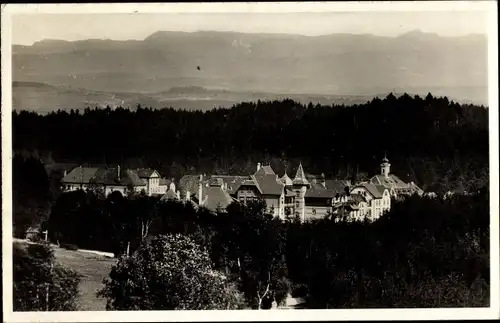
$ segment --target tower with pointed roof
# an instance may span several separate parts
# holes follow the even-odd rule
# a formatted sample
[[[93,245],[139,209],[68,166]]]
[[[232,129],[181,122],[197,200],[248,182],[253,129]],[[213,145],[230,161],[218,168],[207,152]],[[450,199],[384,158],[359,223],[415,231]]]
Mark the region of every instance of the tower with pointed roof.
[[[390,166],[391,166],[388,159],[387,158],[385,154],[383,160],[382,158],[382,163],[380,164],[381,170],[381,175],[385,177],[389,177],[390,171]]]
[[[295,177],[292,182],[293,184],[293,189],[296,194],[295,203],[295,213],[299,215],[302,221],[306,220],[305,219],[305,195],[310,185],[309,181],[307,180],[301,163],[300,163],[296,173]]]

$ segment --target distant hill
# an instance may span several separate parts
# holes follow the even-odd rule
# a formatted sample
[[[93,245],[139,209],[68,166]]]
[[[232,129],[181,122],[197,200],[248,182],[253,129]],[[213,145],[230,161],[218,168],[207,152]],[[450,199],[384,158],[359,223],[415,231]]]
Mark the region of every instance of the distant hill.
[[[13,80],[23,82],[38,82],[53,85],[109,93],[131,93],[148,94],[168,91],[172,88],[194,87],[198,93],[200,88],[217,89],[241,93],[264,92],[268,93],[372,96],[376,93],[403,92],[422,94],[429,92],[483,104],[487,104],[487,40],[485,35],[474,35],[452,38],[415,31],[396,37],[384,37],[369,35],[337,34],[313,37],[294,35],[266,34],[247,34],[228,32],[167,32],[159,31],[140,41],[88,40],[71,42],[56,40],[44,40],[29,46],[13,45]],[[191,93],[181,93],[186,98]]]
[[[240,102],[281,100],[285,98],[289,98],[305,104],[311,102],[315,104],[329,105],[334,102],[338,104],[361,104],[371,99],[371,96],[324,96],[318,95],[296,94],[248,93],[206,89],[201,87],[175,87],[163,92],[142,94],[132,93],[109,93],[68,87],[48,85],[43,83],[14,81],[13,86],[13,110],[21,110],[36,111],[43,114],[58,110],[82,110],[87,107],[97,107],[104,108],[108,106],[115,108],[119,106],[131,108],[135,108],[139,104],[144,107],[161,108],[170,107],[186,110],[209,110],[215,107],[230,107]]]

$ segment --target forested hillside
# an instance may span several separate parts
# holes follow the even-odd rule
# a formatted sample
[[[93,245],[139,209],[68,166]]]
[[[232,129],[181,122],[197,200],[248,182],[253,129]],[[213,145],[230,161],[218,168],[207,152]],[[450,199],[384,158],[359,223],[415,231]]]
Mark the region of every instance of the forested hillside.
[[[178,179],[186,173],[215,173],[246,174],[253,173],[257,162],[269,164],[280,174],[287,168],[291,173],[301,161],[308,173],[324,173],[329,177],[349,178],[354,170],[370,175],[378,171],[379,163],[385,151],[393,166],[391,171],[407,181],[413,180],[426,189],[441,191],[453,189],[462,190],[474,190],[488,181],[488,109],[484,107],[457,104],[445,98],[436,98],[430,94],[423,98],[404,95],[397,98],[391,94],[383,99],[376,98],[366,104],[350,106],[337,105],[323,106],[303,105],[290,100],[238,104],[229,109],[216,109],[204,112],[168,109],[156,110],[148,108],[139,108],[133,111],[126,109],[86,109],[83,113],[58,111],[44,116],[27,112],[13,113],[13,146],[15,151],[36,152],[41,156],[51,156],[51,162],[98,163],[119,163],[126,167],[153,167],[159,169],[162,175]]]

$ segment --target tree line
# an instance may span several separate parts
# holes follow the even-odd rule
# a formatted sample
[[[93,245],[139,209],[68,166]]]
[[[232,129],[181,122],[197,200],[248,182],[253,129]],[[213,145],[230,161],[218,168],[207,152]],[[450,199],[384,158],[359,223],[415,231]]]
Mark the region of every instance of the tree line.
[[[304,297],[308,308],[489,306],[489,250],[488,169],[488,112],[484,107],[462,105],[429,95],[425,98],[391,96],[351,107],[303,105],[289,100],[240,104],[230,108],[203,112],[140,108],[136,110],[86,109],[83,113],[58,111],[45,116],[27,112],[13,113],[13,234],[21,238],[30,225],[48,229],[51,242],[113,252],[120,258],[99,294],[108,299],[108,309],[157,309],[190,308],[196,303],[201,308],[270,308],[273,302],[283,304],[287,294]],[[441,192],[455,188],[476,193],[447,199],[422,199],[414,197],[394,204],[390,212],[374,223],[340,223],[327,219],[305,223],[279,221],[266,214],[262,203],[247,205],[232,204],[226,211],[215,215],[202,208],[140,195],[112,194],[105,198],[99,191],[61,193],[58,179],[48,175],[44,166],[54,162],[120,163],[126,167],[154,167],[167,176],[179,178],[187,172],[246,174],[253,172],[257,161],[269,163],[279,172],[301,161],[309,172],[322,172],[331,177],[349,178],[355,170],[371,174],[377,171],[380,154],[387,150],[395,173],[405,180],[414,180],[426,189]],[[197,282],[182,280],[184,273],[178,266],[143,269],[150,259],[190,258],[174,249],[164,249],[167,244],[187,248],[199,255],[189,269]],[[164,285],[167,272],[183,283],[171,300],[160,300],[147,286],[130,282],[151,279]],[[208,278],[217,277],[206,293],[194,293]],[[37,308],[45,306],[38,301],[18,308]],[[181,301],[187,295],[196,296],[197,301]],[[73,288],[77,279],[68,278]],[[54,258],[46,252],[49,262]]]
[[[22,176],[18,174],[14,192],[18,202],[34,199],[39,207],[21,208],[14,203],[14,223],[16,232],[22,232],[21,227],[29,223],[34,210],[42,230],[48,230],[50,240],[63,246],[114,252],[119,260],[100,294],[108,300],[108,309],[131,309],[141,305],[141,309],[184,308],[190,305],[174,299],[164,303],[155,300],[146,285],[130,285],[130,279],[164,281],[166,273],[157,268],[153,271],[143,269],[148,259],[178,258],[177,250],[153,249],[174,243],[199,249],[201,257],[193,265],[193,276],[205,283],[207,276],[218,277],[210,289],[220,297],[218,303],[211,303],[212,297],[205,293],[197,302],[201,308],[270,308],[274,302],[281,306],[289,293],[306,299],[305,308],[487,306],[489,286],[489,194],[487,186],[475,194],[433,199],[413,197],[393,204],[390,212],[374,223],[342,223],[330,218],[306,223],[291,221],[282,222],[267,214],[263,201],[247,205],[231,204],[225,212],[214,213],[181,202],[166,201],[140,194],[124,196],[117,192],[105,197],[99,190],[86,192],[51,193],[51,186],[40,162],[32,157],[23,160],[20,156],[18,162],[37,167]],[[186,282],[185,288],[178,290],[179,295],[196,295],[197,284]],[[30,185],[29,174],[38,173],[44,185]],[[180,280],[183,272],[176,266],[169,268]],[[43,305],[39,299],[35,308]]]
[[[223,297],[218,304],[209,303],[212,296],[199,292],[203,300],[190,308],[243,308],[266,309],[275,304],[284,305],[288,295],[303,297],[307,308],[416,307],[489,306],[489,191],[485,188],[472,195],[458,195],[451,198],[427,198],[413,197],[395,203],[390,211],[376,222],[338,222],[330,218],[303,223],[293,220],[282,221],[266,213],[265,203],[261,201],[244,205],[235,202],[227,208],[227,212],[213,213],[203,208],[196,209],[191,204],[175,201],[164,201],[141,195],[124,197],[119,193],[99,198],[95,193],[79,191],[62,194],[55,205],[46,225],[51,239],[85,248],[96,248],[115,252],[119,259],[99,295],[108,299],[108,309],[185,309],[187,305],[177,300],[176,295],[194,295],[200,283],[191,281],[180,284],[176,279],[181,279],[184,265],[179,259],[193,259],[192,279],[205,281],[207,272],[212,272],[214,293]],[[182,290],[171,291],[173,300],[158,301],[153,285],[166,279],[165,274]],[[162,269],[163,257],[175,259],[179,267],[172,266]],[[198,248],[200,258],[177,254]],[[185,247],[176,250],[177,243]]]
[[[306,105],[290,100],[240,103],[230,108],[219,108],[208,111],[187,111],[170,108],[157,110],[139,107],[134,110],[117,108],[59,111],[43,115],[25,111],[13,112],[13,146],[16,151],[37,151],[41,157],[51,155],[50,159],[60,162],[120,164],[131,167],[154,167],[165,176],[178,179],[187,173],[249,174],[253,172],[257,161],[270,164],[281,174],[286,168],[294,170],[300,161],[310,173],[324,173],[329,177],[349,178],[355,170],[371,174],[378,171],[379,162],[385,151],[394,166],[392,171],[405,180],[415,182],[427,189],[441,191],[449,189],[472,190],[483,185],[488,171],[488,109],[481,106],[459,104],[444,97],[433,97],[430,93],[425,97],[403,95],[399,97],[390,94],[382,99],[376,98],[364,104],[349,106],[339,105],[323,106],[310,103]]]

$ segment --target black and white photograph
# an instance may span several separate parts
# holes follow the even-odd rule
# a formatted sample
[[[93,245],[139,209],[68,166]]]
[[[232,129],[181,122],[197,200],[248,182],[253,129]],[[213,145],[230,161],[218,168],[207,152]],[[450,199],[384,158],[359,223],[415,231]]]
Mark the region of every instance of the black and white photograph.
[[[498,89],[497,5],[495,1],[362,2],[103,4],[2,4],[2,171],[3,309],[6,322],[113,321],[321,320],[454,318],[463,319],[499,318]]]

